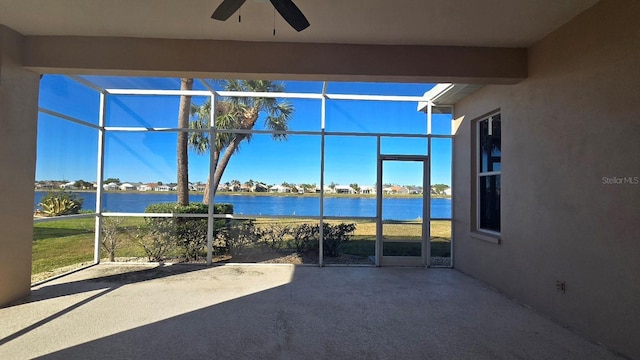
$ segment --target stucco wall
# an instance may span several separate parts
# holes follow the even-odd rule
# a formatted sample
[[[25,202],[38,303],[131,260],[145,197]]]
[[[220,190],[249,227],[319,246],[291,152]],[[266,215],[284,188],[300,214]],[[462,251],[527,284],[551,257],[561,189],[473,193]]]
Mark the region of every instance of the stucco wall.
[[[256,42],[213,40],[199,40],[71,36],[28,36],[25,45],[25,66],[40,73],[99,74],[138,76],[197,77],[204,78],[256,78],[282,80],[361,81],[418,82],[488,82],[500,84],[513,84],[526,77],[526,48],[520,48],[347,44]],[[196,52],[198,56],[183,56]]]
[[[36,129],[39,76],[20,67],[23,37],[5,27],[0,27],[0,185],[0,306],[24,296],[30,292],[32,225],[36,147]]]
[[[454,155],[455,239],[455,267],[482,280],[513,297],[590,337],[634,358],[640,358],[640,262],[640,184],[603,184],[603,177],[640,177],[640,21],[640,2],[633,0],[604,0],[580,15],[529,49],[529,78],[517,85],[489,86],[458,103],[455,108],[456,128]],[[499,108],[502,114],[502,244],[495,244],[471,238],[471,120]],[[563,293],[556,291],[556,280],[566,281],[567,291]]]

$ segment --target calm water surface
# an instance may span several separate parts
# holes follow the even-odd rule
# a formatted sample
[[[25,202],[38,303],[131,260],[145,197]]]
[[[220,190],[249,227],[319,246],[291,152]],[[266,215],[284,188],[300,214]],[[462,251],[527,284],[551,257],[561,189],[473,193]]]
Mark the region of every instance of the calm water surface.
[[[253,196],[231,195],[216,195],[215,201],[221,203],[232,203],[236,214],[251,215],[282,215],[319,216],[320,197],[298,196]],[[174,193],[104,193],[103,204],[105,210],[113,212],[143,212],[149,204],[164,202],[176,202],[178,196]],[[328,197],[324,199],[324,216],[353,216],[376,217],[376,198]],[[422,216],[422,198],[385,198],[383,202],[383,219],[413,220]],[[451,199],[436,198],[431,200],[431,218],[451,218]],[[84,199],[83,209],[94,210],[96,205],[94,192],[80,192],[75,194],[79,197]],[[35,192],[34,208],[39,204],[42,197],[47,192]],[[202,202],[202,195],[190,195],[190,202]]]

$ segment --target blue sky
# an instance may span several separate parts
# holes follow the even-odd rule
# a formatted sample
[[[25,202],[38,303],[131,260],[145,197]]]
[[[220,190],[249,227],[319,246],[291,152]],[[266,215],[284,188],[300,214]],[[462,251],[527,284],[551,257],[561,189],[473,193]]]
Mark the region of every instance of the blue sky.
[[[320,136],[293,135],[284,141],[275,141],[268,135],[254,135],[231,160],[222,181],[237,179],[242,182],[252,179],[270,184],[291,183],[320,183]],[[97,170],[97,130],[39,113],[36,180],[78,180],[95,181]],[[129,182],[176,182],[176,133],[137,133],[111,132],[107,134],[105,152],[105,178],[116,177]],[[422,134],[426,133],[426,115],[416,111],[417,103],[403,103],[331,100],[327,104],[326,131],[399,133]],[[372,185],[376,182],[376,137],[327,136],[325,142],[325,183]],[[110,95],[107,105],[107,126],[176,127],[179,96],[116,96]],[[48,75],[41,79],[40,106],[73,117],[97,124],[99,115],[99,93],[67,77]],[[330,83],[327,92],[338,94],[396,95],[420,96],[434,84]],[[105,88],[179,89],[179,79],[155,78],[85,77]],[[292,130],[320,131],[320,100],[289,99],[296,111],[288,126]],[[451,142],[447,139],[433,139],[431,182],[450,184]],[[421,173],[418,163],[385,164],[383,182],[404,185],[420,185]],[[383,138],[381,143],[382,153],[427,155],[427,139],[405,138]],[[209,155],[198,155],[190,150],[189,159],[190,182],[207,181]],[[287,92],[321,93],[322,82],[308,82],[288,81],[283,83]],[[449,115],[434,115],[433,134],[451,134],[451,120]],[[193,97],[193,103],[205,102],[205,97]],[[205,89],[197,80],[193,89]],[[264,128],[260,121],[256,129]]]

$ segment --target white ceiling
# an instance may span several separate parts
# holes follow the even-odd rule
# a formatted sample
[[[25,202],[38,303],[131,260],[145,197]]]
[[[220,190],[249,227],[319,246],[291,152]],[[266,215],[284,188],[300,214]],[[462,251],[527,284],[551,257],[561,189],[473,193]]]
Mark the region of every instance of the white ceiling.
[[[242,22],[238,23],[237,13],[224,23],[209,18],[211,14],[222,0],[0,0],[0,23],[26,35],[61,35],[106,36],[261,41],[341,43],[481,46],[528,47],[598,1],[596,0],[294,0],[312,25],[298,34],[276,14],[276,36],[272,36],[274,17],[273,6],[267,0],[248,0],[242,7]]]

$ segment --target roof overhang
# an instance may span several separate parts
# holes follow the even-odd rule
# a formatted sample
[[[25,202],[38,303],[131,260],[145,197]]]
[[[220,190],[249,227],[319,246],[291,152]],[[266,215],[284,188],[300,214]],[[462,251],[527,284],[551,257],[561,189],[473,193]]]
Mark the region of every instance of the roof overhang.
[[[463,84],[439,83],[424,94],[426,101],[418,103],[417,111],[422,112],[427,112],[429,103],[431,103],[431,109],[432,113],[448,114],[452,113],[452,108],[457,102],[479,90],[484,85],[478,84]]]

